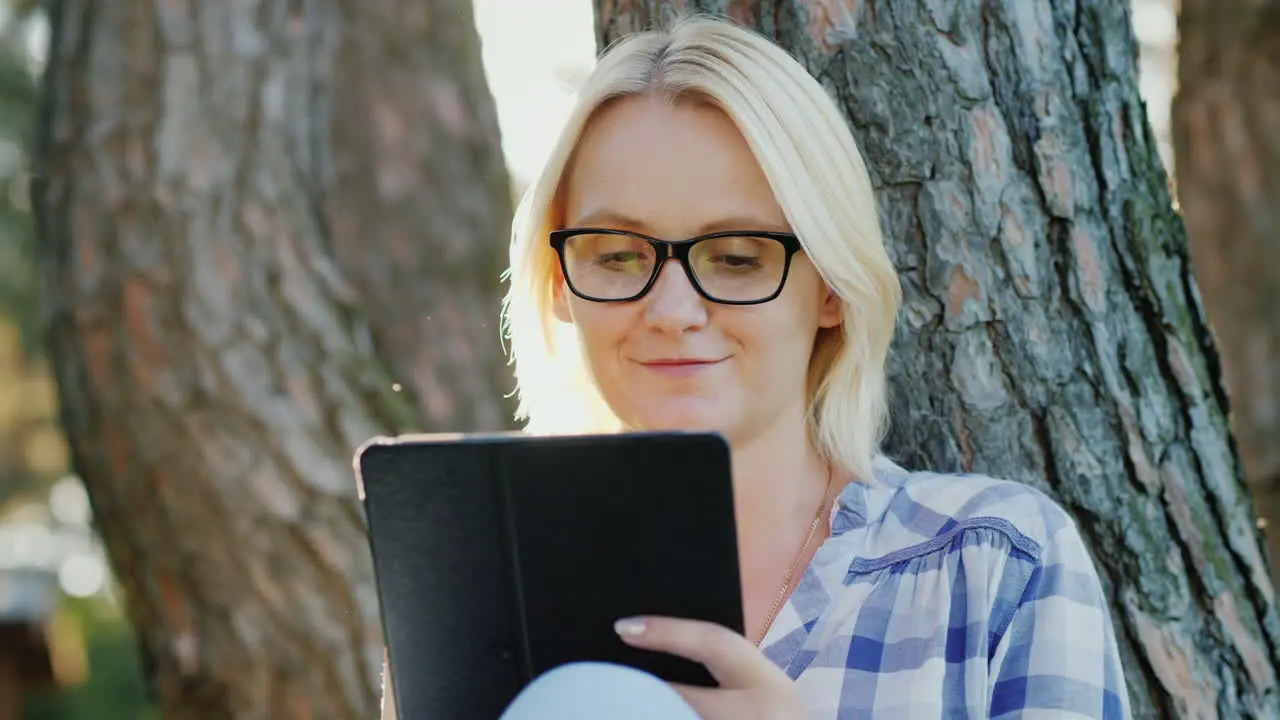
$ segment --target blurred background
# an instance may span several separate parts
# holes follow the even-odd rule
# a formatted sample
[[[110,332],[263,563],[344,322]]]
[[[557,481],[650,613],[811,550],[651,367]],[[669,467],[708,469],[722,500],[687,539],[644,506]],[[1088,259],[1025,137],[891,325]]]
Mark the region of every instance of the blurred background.
[[[57,411],[56,393],[42,337],[31,203],[28,196],[31,135],[37,116],[38,80],[48,56],[48,20],[40,3],[0,0],[0,720],[74,718],[130,719],[156,716],[134,639],[102,547],[94,532],[87,493],[72,473]],[[536,170],[572,100],[575,85],[592,67],[595,45],[591,0],[474,0],[475,23],[481,36],[484,68],[502,132],[502,149],[515,196]],[[1141,88],[1165,165],[1176,179],[1171,109],[1178,86],[1178,8],[1167,0],[1134,0],[1133,24],[1141,49]],[[1280,427],[1274,413],[1279,389],[1260,382],[1248,394],[1272,398],[1266,409],[1240,421]],[[1248,470],[1257,487],[1268,487],[1276,467],[1257,450]],[[1263,370],[1235,372],[1270,378],[1277,359],[1264,350],[1261,358],[1237,361],[1240,368],[1252,362]],[[1270,501],[1265,491],[1256,497],[1265,524]]]
[[[57,419],[56,392],[38,332],[37,277],[33,255],[34,231],[27,194],[30,142],[37,111],[37,90],[49,43],[48,19],[39,3],[0,0],[0,245],[0,720],[72,718],[117,719],[150,718],[156,711],[145,687],[134,638],[109,571],[105,553],[92,528],[87,494],[69,469],[68,450]],[[590,0],[474,0],[475,23],[481,37],[485,73],[497,108],[503,148],[515,195],[535,172],[573,98],[575,84],[593,67],[595,48]]]

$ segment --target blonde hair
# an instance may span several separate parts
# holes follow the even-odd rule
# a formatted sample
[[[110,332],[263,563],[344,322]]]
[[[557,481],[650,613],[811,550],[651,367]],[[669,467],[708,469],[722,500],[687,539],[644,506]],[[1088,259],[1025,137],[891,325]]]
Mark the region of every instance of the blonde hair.
[[[840,111],[821,86],[793,57],[760,35],[725,20],[689,16],[664,29],[636,33],[620,39],[600,57],[543,168],[517,207],[510,249],[509,288],[502,317],[514,367],[519,403],[517,415],[533,433],[611,432],[623,429],[592,383],[571,328],[555,320],[552,309],[558,274],[557,257],[548,244],[548,233],[561,222],[562,180],[584,128],[602,106],[618,98],[646,95],[706,102],[722,110],[744,135],[807,256],[842,303],[842,324],[816,337],[808,375],[808,429],[820,453],[835,466],[863,480],[871,478],[871,464],[887,423],[885,363],[902,295],[897,275],[884,247],[872,186],[858,147]]]

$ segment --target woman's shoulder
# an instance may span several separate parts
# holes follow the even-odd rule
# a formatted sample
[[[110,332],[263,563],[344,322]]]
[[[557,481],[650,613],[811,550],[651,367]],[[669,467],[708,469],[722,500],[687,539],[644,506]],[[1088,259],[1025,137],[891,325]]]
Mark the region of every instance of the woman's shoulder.
[[[1024,483],[971,473],[948,473],[923,470],[909,470],[882,456],[874,464],[875,477],[863,489],[862,509],[868,545],[864,550],[871,557],[879,557],[890,563],[905,554],[912,555],[947,548],[957,549],[964,544],[955,542],[960,535],[971,534],[991,538],[1007,552],[1018,553],[1034,563],[1040,560],[1045,548],[1064,532],[1075,534],[1075,522],[1062,507],[1041,490]]]

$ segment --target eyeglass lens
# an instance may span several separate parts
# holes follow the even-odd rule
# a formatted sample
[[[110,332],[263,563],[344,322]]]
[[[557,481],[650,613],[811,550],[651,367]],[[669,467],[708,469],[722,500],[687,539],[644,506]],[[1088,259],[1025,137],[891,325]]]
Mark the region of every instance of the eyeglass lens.
[[[769,297],[777,292],[786,272],[787,252],[784,244],[772,238],[747,236],[721,236],[703,240],[690,247],[689,266],[698,284],[706,294],[718,299],[733,302],[748,302]],[[645,239],[628,234],[577,234],[568,238],[563,249],[567,279],[578,293],[602,300],[618,300],[634,297],[643,290],[655,273],[659,251]]]

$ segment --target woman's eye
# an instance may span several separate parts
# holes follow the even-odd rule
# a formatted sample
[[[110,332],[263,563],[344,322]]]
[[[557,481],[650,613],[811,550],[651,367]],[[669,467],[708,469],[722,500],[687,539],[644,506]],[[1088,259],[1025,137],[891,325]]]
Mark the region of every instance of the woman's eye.
[[[634,252],[615,252],[613,253],[602,253],[598,258],[597,262],[603,265],[617,265],[635,263],[639,262],[643,259],[640,253]]]
[[[712,263],[732,269],[757,269],[760,265],[759,258],[754,256],[736,255],[720,255],[712,258]]]

